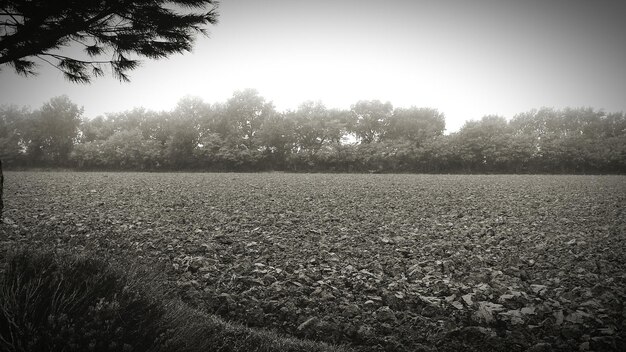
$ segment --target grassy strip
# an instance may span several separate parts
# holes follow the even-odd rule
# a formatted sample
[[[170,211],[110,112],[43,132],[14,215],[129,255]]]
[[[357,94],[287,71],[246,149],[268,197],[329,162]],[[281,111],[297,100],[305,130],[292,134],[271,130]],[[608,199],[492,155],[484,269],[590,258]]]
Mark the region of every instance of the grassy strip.
[[[60,255],[52,252],[37,252],[26,250],[16,250],[3,255],[0,261],[0,351],[223,351],[227,352],[248,351],[303,351],[340,352],[340,348],[318,343],[280,336],[270,331],[256,330],[226,322],[193,309],[181,302],[166,297],[164,293],[154,287],[154,275],[135,270],[119,271],[99,260],[83,256]]]
[[[167,350],[186,351],[221,351],[226,352],[249,351],[264,352],[277,351],[296,352],[301,351],[334,352],[347,351],[345,349],[316,342],[281,336],[271,331],[253,329],[240,325],[228,323],[214,316],[208,315],[193,309],[181,302],[171,302],[171,309],[167,310],[166,319],[170,326],[175,327],[169,335],[168,343],[177,348]]]

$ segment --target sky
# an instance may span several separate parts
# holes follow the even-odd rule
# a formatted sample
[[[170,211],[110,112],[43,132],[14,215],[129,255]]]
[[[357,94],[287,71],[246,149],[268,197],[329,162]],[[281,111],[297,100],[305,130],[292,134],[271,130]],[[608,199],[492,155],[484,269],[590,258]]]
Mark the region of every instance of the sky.
[[[210,37],[198,37],[192,52],[159,60],[144,59],[140,68],[130,72],[131,83],[121,83],[110,75],[96,79],[89,85],[70,83],[54,68],[42,63],[37,76],[26,78],[16,75],[9,66],[0,67],[0,103],[37,108],[53,97],[65,94],[75,103],[84,108],[84,116],[89,118],[139,107],[155,110],[170,110],[185,96],[201,97],[207,103],[224,102],[237,90],[254,88],[280,111],[295,109],[306,100],[322,101],[329,108],[348,109],[359,100],[389,101],[396,107],[430,107],[445,113],[448,133],[456,131],[467,121],[495,114],[509,118],[534,108],[592,107],[610,112],[626,111],[626,1],[622,0],[329,0],[223,0],[219,7],[219,24],[209,27]]]

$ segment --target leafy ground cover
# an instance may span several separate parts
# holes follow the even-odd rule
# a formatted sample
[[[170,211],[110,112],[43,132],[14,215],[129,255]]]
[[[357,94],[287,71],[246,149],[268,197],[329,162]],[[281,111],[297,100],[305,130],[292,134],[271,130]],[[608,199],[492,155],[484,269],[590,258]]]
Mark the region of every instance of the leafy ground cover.
[[[50,249],[58,248],[77,252],[96,252],[109,262],[149,264],[164,275],[162,285],[176,290],[182,299],[205,312],[254,327],[260,327],[299,337],[349,346],[358,350],[405,351],[500,350],[521,351],[620,350],[626,342],[626,214],[626,178],[622,176],[528,176],[249,174],[52,173],[13,172],[6,175],[6,216],[1,242]]]

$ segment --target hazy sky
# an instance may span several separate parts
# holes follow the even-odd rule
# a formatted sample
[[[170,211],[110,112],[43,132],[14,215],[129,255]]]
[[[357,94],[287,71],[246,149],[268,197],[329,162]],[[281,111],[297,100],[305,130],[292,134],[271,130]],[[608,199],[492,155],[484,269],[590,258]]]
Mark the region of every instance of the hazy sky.
[[[118,112],[141,106],[155,110],[171,110],[184,95],[198,96],[210,103],[226,101],[236,89],[255,88],[280,110],[294,109],[305,100],[322,100],[328,107],[347,108],[362,98],[389,101],[396,107],[435,107],[445,114],[448,130],[455,131],[467,120],[497,114],[510,118],[517,113],[540,107],[590,106],[608,111],[626,111],[626,0],[389,0],[385,1],[355,0],[222,0],[218,25],[210,28],[210,38],[199,37],[193,52],[157,61],[145,60],[140,68],[130,72],[132,83],[121,83],[109,76],[97,79],[90,85],[69,84],[55,68],[40,65],[40,76],[25,78],[16,75],[5,65],[0,72],[0,104],[29,105],[35,109],[53,96],[67,94],[74,103],[85,107],[85,116],[92,117],[109,112]]]

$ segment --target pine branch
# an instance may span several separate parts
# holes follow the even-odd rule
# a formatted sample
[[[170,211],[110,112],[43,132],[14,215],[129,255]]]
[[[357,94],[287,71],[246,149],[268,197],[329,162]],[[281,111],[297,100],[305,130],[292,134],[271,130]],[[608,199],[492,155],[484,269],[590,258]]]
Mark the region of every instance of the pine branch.
[[[99,65],[107,63],[111,65],[114,76],[123,81],[128,80],[126,72],[135,69],[139,64],[137,60],[130,60],[124,55],[133,54],[153,59],[165,57],[172,54],[191,50],[195,33],[206,34],[206,30],[201,26],[217,23],[217,2],[210,0],[175,0],[171,1],[157,0],[148,2],[137,0],[120,1],[106,0],[69,0],[60,5],[56,2],[34,2],[27,0],[18,0],[9,5],[4,5],[3,14],[17,13],[24,19],[13,29],[13,33],[0,37],[0,64],[11,64],[18,73],[26,75],[34,74],[34,63],[28,57],[49,57],[59,61],[56,65],[70,80],[78,82],[88,82],[91,76],[101,76],[103,71]],[[88,57],[96,57],[103,54],[108,49],[112,49],[114,58],[106,61],[94,60],[82,60],[51,53],[51,51],[66,46],[71,41],[80,43]],[[194,10],[213,7],[207,11],[184,14],[177,13],[170,8],[171,4]],[[91,75],[86,71],[91,67]],[[48,60],[48,64],[56,64]]]

